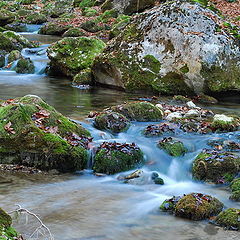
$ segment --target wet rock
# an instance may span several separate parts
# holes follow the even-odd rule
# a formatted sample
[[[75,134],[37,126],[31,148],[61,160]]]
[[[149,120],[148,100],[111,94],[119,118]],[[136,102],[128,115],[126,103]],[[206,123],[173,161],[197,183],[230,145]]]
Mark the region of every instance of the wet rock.
[[[73,10],[73,4],[74,0],[57,0],[59,1],[55,1],[49,10],[48,14],[52,17],[55,18],[67,13],[68,14],[72,12]]]
[[[36,12],[33,13],[29,14],[28,14],[26,18],[26,22],[29,24],[42,24],[46,22],[47,22],[47,18],[44,14]]]
[[[20,59],[17,63],[16,70],[17,73],[26,74],[33,74],[35,70],[35,68],[33,62],[30,58],[24,58]]]
[[[240,151],[240,143],[236,142],[237,141],[227,140],[223,138],[217,138],[215,139],[211,139],[208,141],[208,145],[216,149],[217,150],[234,151]]]
[[[206,94],[202,94],[198,96],[197,96],[196,100],[200,103],[214,104],[218,103],[218,100],[211,96],[205,95]]]
[[[199,111],[195,109],[192,109],[190,110],[186,113],[184,117],[188,118],[195,117],[199,117],[200,116],[200,112]]]
[[[90,141],[90,133],[81,126],[69,120],[46,103],[39,97],[31,95],[20,98],[12,99],[5,101],[1,101],[0,106],[0,163],[22,165],[30,167],[34,167],[43,170],[47,170],[56,169],[61,172],[71,172],[85,168],[87,163],[87,148]]]
[[[143,90],[150,90],[170,95],[176,94],[189,95],[204,93],[211,93],[235,90],[240,91],[240,83],[238,77],[240,73],[239,60],[240,52],[238,44],[238,40],[224,29],[217,31],[219,27],[225,20],[218,16],[211,10],[195,2],[177,0],[168,2],[136,16],[133,19],[122,32],[122,33],[112,40],[102,54],[97,57],[92,68],[95,79],[97,83],[116,87],[130,91]]]
[[[227,132],[236,131],[238,130],[240,126],[240,122],[239,118],[230,117],[223,114],[216,114],[213,119],[213,122],[211,124],[211,128],[216,132]]]
[[[134,168],[142,165],[144,161],[143,156],[143,154],[139,147],[134,144],[135,143],[130,144],[124,143],[126,144],[116,143],[117,142],[112,143],[104,142],[98,149],[95,156],[93,168],[94,172],[104,173],[109,174],[114,174],[119,172],[126,171],[130,170]]]
[[[112,111],[117,112],[123,115],[131,121],[136,121],[145,122],[152,121],[150,122],[160,121],[163,117],[163,113],[161,109],[150,103],[146,102],[130,102],[128,103],[119,105],[111,108]]]
[[[181,196],[175,196],[171,198],[166,200],[160,205],[160,209],[163,211],[166,211],[174,213],[176,206],[176,205],[181,198]]]
[[[10,63],[19,59],[22,57],[21,54],[22,53],[18,50],[15,50],[11,51],[8,57],[8,63]]]
[[[5,26],[5,25],[10,23],[14,21],[16,17],[16,14],[12,12],[5,9],[0,9],[0,26]]]
[[[0,226],[10,227],[12,223],[12,219],[10,215],[7,214],[4,210],[0,208]]]
[[[8,30],[16,32],[26,32],[27,30],[27,28],[25,24],[17,22],[9,24],[8,24],[3,27],[7,30]]]
[[[182,114],[179,112],[172,112],[174,113],[169,113],[166,118],[166,120],[171,121],[175,119],[179,119],[183,118]]]
[[[176,157],[178,157],[183,155],[188,151],[182,142],[172,138],[173,137],[166,137],[168,138],[163,138],[162,140],[158,142],[158,146],[161,150],[162,149],[170,155]]]
[[[99,129],[104,130],[108,130],[114,133],[119,133],[125,131],[129,128],[130,124],[130,121],[125,117],[121,114],[113,112],[102,112],[95,118],[94,125]]]
[[[103,26],[99,25],[97,21],[93,20],[89,20],[81,24],[81,28],[86,31],[90,33],[96,33],[104,29]]]
[[[152,171],[151,178],[155,184],[160,185],[164,185],[164,181],[159,175],[157,172],[153,172]]]
[[[186,105],[190,108],[196,108],[197,106],[191,101],[187,102]]]
[[[239,172],[240,168],[240,157],[237,155],[233,153],[229,152],[212,150],[205,149],[200,153],[194,161],[192,170],[193,172],[193,177],[199,180],[210,181],[217,183],[231,182],[236,174]]]
[[[0,68],[4,67],[5,65],[5,57],[7,54],[8,53],[4,50],[0,50]]]
[[[89,68],[85,69],[80,72],[74,76],[73,81],[73,85],[92,85],[92,75],[91,70],[92,69]]]
[[[231,194],[230,199],[236,201],[240,201],[240,178],[237,178],[233,180],[230,185],[230,188],[232,192],[232,196]]]
[[[10,52],[13,50],[21,50],[24,48],[28,48],[37,47],[35,46],[37,45],[32,43],[22,36],[12,31],[6,31],[2,33],[0,33],[0,49]]]
[[[152,125],[147,126],[144,131],[144,135],[150,137],[156,136],[160,136],[164,134],[170,135],[174,135],[177,131],[178,127],[177,125],[173,123],[163,122],[163,123]]]
[[[79,28],[71,28],[69,29],[65,32],[64,31],[63,37],[79,37],[87,35]]]
[[[223,208],[223,203],[222,203],[217,199],[211,196],[199,193],[192,193],[182,197],[177,203],[175,209],[175,216],[176,216],[193,220],[201,220],[210,218],[211,216],[215,216],[220,213]]]
[[[176,95],[173,97],[173,101],[174,101],[182,103],[186,103],[190,101],[191,101],[191,99],[187,97],[180,95]]]
[[[50,67],[53,72],[58,73],[64,74],[64,75],[72,77],[81,71],[90,67],[91,67],[95,57],[102,51],[105,46],[104,42],[98,39],[93,38],[81,37],[76,38],[65,38],[53,44],[49,47],[47,52],[50,59]]]
[[[115,9],[116,10],[121,14],[132,14],[136,12],[142,11],[147,8],[149,7],[153,7],[155,2],[154,0],[139,0],[141,1],[135,0],[106,0],[102,7],[103,10]]]
[[[217,217],[215,221],[217,225],[219,225],[229,230],[235,230],[239,231],[240,229],[240,209],[232,208],[230,208],[220,213]]]
[[[39,33],[45,35],[53,35],[60,36],[64,34],[68,29],[70,29],[71,26],[66,24],[63,22],[58,22],[50,21],[52,22],[48,22],[40,28]]]

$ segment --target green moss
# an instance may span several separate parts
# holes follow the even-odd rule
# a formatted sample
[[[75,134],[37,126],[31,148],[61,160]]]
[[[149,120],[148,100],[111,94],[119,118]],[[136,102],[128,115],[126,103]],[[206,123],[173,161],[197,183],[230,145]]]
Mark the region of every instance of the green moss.
[[[172,156],[177,157],[184,155],[187,151],[187,150],[182,142],[175,140],[170,137],[169,138],[165,138],[161,141],[159,141],[158,146],[160,148],[167,152],[168,154]]]
[[[109,151],[104,149],[100,149],[102,150],[98,151],[95,157],[93,169],[96,172],[110,174],[114,174],[119,172],[126,171],[130,170],[143,164],[143,154],[141,150],[137,150],[131,151],[131,153],[130,154],[122,152],[118,150],[113,150]]]
[[[116,106],[111,108],[114,112],[119,112],[131,121],[140,121],[145,122],[152,121],[152,122],[161,120],[163,116],[163,113],[161,109],[150,103],[146,102],[130,102],[128,103]]]
[[[130,124],[129,120],[121,114],[113,112],[109,113],[110,112],[102,112],[104,113],[100,113],[95,119],[94,125],[98,128],[102,130],[108,130],[114,133],[119,133],[125,131],[129,128]]]
[[[73,84],[76,85],[91,85],[92,83],[92,75],[91,70],[92,69],[88,68],[81,71],[81,72],[74,76],[73,80]]]
[[[79,5],[80,8],[93,7],[94,6],[96,1],[94,0],[82,0]]]
[[[95,57],[100,54],[104,47],[105,47],[105,43],[102,41],[97,39],[84,37],[77,38],[65,38],[57,42],[51,46],[48,50],[48,55],[51,61],[50,66],[57,71],[57,70],[68,76],[73,76],[80,72],[81,70],[89,68],[92,64]]]
[[[181,95],[175,95],[173,98],[173,100],[179,102],[184,103],[188,103],[186,102],[191,101],[191,99]]]
[[[79,28],[71,28],[69,29],[65,32],[64,31],[63,37],[79,37],[87,35]]]
[[[177,203],[175,209],[175,215],[181,217],[190,219],[195,220],[200,220],[208,218],[212,216],[214,216],[221,212],[222,208],[223,208],[223,204],[217,199],[208,195],[201,194],[197,193],[193,193],[182,197]]]
[[[7,228],[11,226],[12,222],[12,220],[10,216],[2,209],[0,207],[0,226],[2,226],[7,227]]]
[[[29,74],[34,73],[35,69],[33,62],[29,58],[25,59],[24,58],[20,59],[17,63],[16,70],[17,73],[25,74]]]
[[[62,21],[58,22],[52,21],[54,22],[49,22],[44,25],[43,25],[39,31],[40,34],[47,35],[55,35],[60,36],[66,32],[67,30],[71,28],[71,25],[66,24],[66,21]]]
[[[230,230],[240,230],[240,220],[239,222],[240,209],[232,208],[230,208],[222,212],[217,216],[216,220],[215,220],[217,224],[226,228]]]
[[[97,22],[106,23],[113,18],[117,18],[118,14],[116,10],[112,9],[110,10],[108,10],[103,13],[99,16],[98,16],[96,20]]]
[[[186,63],[181,69],[180,67],[180,71],[183,73],[188,73],[189,71],[189,69]]]
[[[236,191],[240,191],[240,178],[236,178],[238,179],[234,179],[231,183],[230,186],[230,188],[232,191],[232,192]]]
[[[11,103],[3,107],[0,107],[0,142],[1,146],[0,153],[7,153],[0,156],[0,162],[11,163],[26,164],[37,167],[41,169],[48,170],[54,168],[62,172],[79,170],[84,168],[86,166],[87,158],[87,151],[88,137],[90,137],[90,133],[79,125],[71,121],[58,112],[39,98],[35,96],[24,96],[26,97],[16,99]],[[43,114],[48,114],[40,122],[36,121],[36,114],[42,114],[38,112],[43,110]],[[28,156],[29,160],[24,162],[20,156]],[[10,125],[7,129],[6,127],[10,122]]]
[[[34,12],[33,14],[29,14],[26,18],[26,22],[30,24],[41,24],[47,22],[47,17],[43,14]]]
[[[229,199],[234,201],[238,201],[239,203],[240,199],[240,190],[236,190],[238,191],[233,191],[233,192]]]
[[[204,151],[198,155],[196,159],[194,160],[193,165],[192,172],[193,170],[193,175],[196,179],[208,181],[219,182],[223,182],[222,181],[226,182],[229,180],[229,176],[235,176],[238,172],[240,168],[240,158],[235,154],[227,152],[219,151],[220,152],[214,151],[209,151],[211,150],[207,151]]]
[[[151,55],[146,55],[145,57],[144,55],[143,67],[145,67],[154,72],[155,73],[159,73],[161,66],[160,62],[153,56]]]
[[[86,8],[82,11],[82,15],[88,17],[92,17],[97,15],[98,13],[98,11],[96,9],[92,8]]]
[[[230,122],[226,121],[219,120],[215,120],[210,124],[212,125],[210,125],[214,132],[226,132],[237,131],[239,127],[240,124],[238,119],[232,119],[234,120]]]
[[[8,57],[8,62],[10,63],[19,59],[20,57],[21,59],[21,52],[18,50],[15,50],[11,51]]]

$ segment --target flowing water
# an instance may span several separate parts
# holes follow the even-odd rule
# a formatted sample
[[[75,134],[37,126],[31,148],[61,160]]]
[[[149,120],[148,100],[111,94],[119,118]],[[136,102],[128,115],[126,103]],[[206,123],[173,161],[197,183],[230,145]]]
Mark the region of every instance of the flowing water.
[[[156,147],[157,138],[145,138],[140,132],[150,123],[133,123],[128,131],[114,136],[96,129],[85,118],[90,111],[99,110],[109,106],[124,102],[134,96],[126,93],[105,89],[99,89],[82,90],[72,87],[69,79],[61,78],[51,78],[43,73],[47,63],[46,49],[50,43],[56,41],[56,37],[42,36],[36,34],[38,26],[30,26],[28,30],[36,33],[23,33],[28,39],[40,41],[42,45],[36,49],[25,49],[21,52],[25,57],[29,57],[33,60],[36,69],[35,74],[20,75],[15,73],[14,68],[0,71],[0,98],[5,99],[17,97],[29,94],[34,94],[40,96],[62,113],[81,123],[93,134],[95,144],[99,144],[103,141],[136,142],[144,152],[147,164],[143,169],[147,176],[153,171],[158,171],[166,184],[162,186],[151,184],[146,176],[144,184],[139,183],[135,185],[125,184],[118,181],[117,176],[99,177],[92,176],[91,171],[80,172],[73,175],[26,176],[22,175],[6,176],[9,182],[0,185],[0,206],[9,211],[15,208],[15,204],[19,204],[39,215],[43,221],[51,230],[56,240],[123,240],[127,239],[138,240],[170,240],[175,239],[186,240],[227,239],[240,239],[240,232],[227,231],[203,221],[198,222],[181,219],[159,211],[159,206],[163,200],[174,195],[180,195],[192,192],[200,192],[215,196],[224,203],[226,207],[235,207],[240,208],[240,203],[228,201],[230,194],[226,187],[200,183],[192,180],[190,169],[192,161],[201,150],[207,146],[207,140],[220,136],[215,134],[211,135],[197,135],[181,133],[176,136],[185,143],[190,151],[184,157],[172,158]],[[236,103],[224,103],[208,107],[218,112],[231,112],[239,114],[240,108],[239,97],[234,99]],[[30,233],[37,227],[36,222],[30,218],[26,224],[22,218],[19,222],[14,223],[19,232]],[[232,133],[222,134],[225,138],[234,139],[239,133]]]

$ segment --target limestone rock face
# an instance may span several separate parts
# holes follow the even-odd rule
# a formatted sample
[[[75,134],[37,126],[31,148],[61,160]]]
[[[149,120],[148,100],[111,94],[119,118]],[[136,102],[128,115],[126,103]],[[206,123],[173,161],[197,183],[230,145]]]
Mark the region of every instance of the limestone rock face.
[[[121,34],[112,40],[102,54],[96,59],[92,69],[95,79],[97,83],[103,84],[120,88],[127,90],[153,90],[165,94],[179,94],[208,93],[228,91],[233,90],[240,91],[240,57],[239,40],[230,34],[227,28],[222,29],[218,26],[224,22],[215,12],[197,3],[194,3],[186,0],[182,1],[181,0],[168,2],[136,16],[133,19],[124,29]]]

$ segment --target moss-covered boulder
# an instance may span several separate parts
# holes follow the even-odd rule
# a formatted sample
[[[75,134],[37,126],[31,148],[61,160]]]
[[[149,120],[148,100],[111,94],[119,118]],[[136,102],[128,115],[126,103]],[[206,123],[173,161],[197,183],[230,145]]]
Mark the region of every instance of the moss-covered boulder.
[[[56,18],[64,14],[68,14],[72,12],[73,10],[73,4],[74,0],[57,0],[59,1],[55,1],[49,6],[48,11],[49,16]]]
[[[210,126],[214,132],[226,132],[237,131],[239,129],[240,125],[240,119],[237,117],[233,117],[227,116],[223,114],[216,114],[214,117],[212,122]]]
[[[72,28],[68,29],[65,33],[64,31],[63,37],[79,37],[84,36],[86,35],[84,31],[79,28]]]
[[[17,164],[38,168],[44,170],[56,169],[61,172],[66,172],[80,170],[86,167],[87,161],[87,147],[90,140],[90,133],[81,126],[65,117],[50,106],[37,96],[28,95],[24,97],[13,99],[14,100],[1,101],[0,106],[0,163]]]
[[[230,188],[232,192],[232,196],[231,194],[230,199],[236,201],[240,201],[240,178],[237,178],[233,180],[230,185]]]
[[[144,162],[143,155],[143,154],[139,147],[134,144],[135,143],[130,144],[124,143],[126,144],[116,143],[117,142],[112,143],[104,142],[98,149],[95,156],[93,168],[94,172],[104,173],[109,174],[113,174],[118,173],[123,171],[127,171],[137,167],[142,166],[143,162]]]
[[[217,224],[227,229],[231,230],[235,230],[239,231],[240,229],[240,223],[239,219],[240,213],[240,209],[232,208],[230,208],[220,213],[217,217],[215,221]]]
[[[12,226],[11,228],[12,223],[12,219],[10,215],[8,215],[5,211],[0,208],[0,239],[5,240],[5,239],[10,240],[19,239],[20,236]]]
[[[166,137],[168,138],[163,138],[162,140],[158,142],[158,146],[161,150],[162,149],[170,155],[176,157],[178,157],[183,155],[188,151],[182,142],[172,138],[173,137]]]
[[[66,22],[62,22],[50,21],[52,22],[48,22],[41,27],[39,31],[40,34],[47,35],[51,35],[62,36],[71,26],[67,24],[64,23]]]
[[[160,206],[160,210],[169,212],[174,213],[176,206],[176,205],[181,198],[181,196],[175,196],[169,199],[166,199]]]
[[[11,51],[8,57],[8,63],[10,63],[19,59],[22,57],[21,54],[22,53],[18,50],[15,50]]]
[[[44,14],[36,12],[32,13],[27,15],[25,21],[27,22],[25,23],[32,24],[42,24],[46,22],[47,22],[47,18]]]
[[[8,52],[10,52],[13,50],[22,50],[23,48],[27,48],[36,47],[36,45],[32,43],[22,36],[12,31],[6,31],[2,33],[0,33],[0,49],[2,49]]]
[[[193,220],[201,220],[209,218],[212,216],[215,216],[221,212],[223,208],[223,203],[222,203],[217,199],[211,196],[199,193],[192,193],[182,197],[177,203],[175,209],[175,216],[186,218]]]
[[[238,174],[238,173],[240,169],[240,157],[236,154],[230,152],[211,150],[205,149],[197,156],[193,163],[192,171],[193,175],[193,177],[199,180],[207,181],[211,181],[216,183],[231,182],[236,174]]]
[[[16,14],[12,12],[5,9],[0,9],[0,26],[5,26],[5,25],[14,21],[16,17]]]
[[[150,121],[153,122],[162,120],[163,116],[163,111],[158,107],[148,102],[129,102],[129,103],[118,105],[111,108],[112,111],[117,112],[123,115],[131,121],[135,121],[146,122]]]
[[[123,0],[106,0],[104,4],[102,5],[102,9],[105,10],[114,9],[118,11],[119,13],[124,14],[133,14],[133,13],[142,11],[149,7],[153,7],[155,3],[155,0],[127,0],[129,1]]]
[[[51,45],[48,50],[48,56],[50,60],[50,66],[53,72],[61,73],[67,76],[71,76],[72,77],[78,73],[82,70],[91,67],[94,59],[97,55],[101,53],[101,52],[105,46],[105,43],[99,39],[83,37],[79,37],[77,38],[65,38]]]
[[[15,23],[11,23],[4,26],[5,29],[8,30],[16,32],[26,32],[27,30],[27,28],[25,24],[17,22],[13,22]]]
[[[130,91],[143,90],[156,91],[164,94],[173,95],[177,94],[186,95],[191,95],[195,93],[214,93],[234,90],[240,92],[240,70],[239,61],[240,51],[237,38],[230,34],[219,26],[226,21],[215,14],[216,13],[202,5],[197,1],[186,1],[178,0],[168,2],[136,16],[132,20],[117,37],[112,40],[102,54],[97,57],[92,68],[95,79],[97,83],[116,87]]]
[[[130,122],[126,117],[121,114],[113,112],[102,112],[95,118],[94,125],[98,128],[102,130],[108,130],[114,133],[119,133],[125,131],[129,128],[130,124]]]
[[[74,76],[73,81],[73,85],[77,86],[78,85],[92,85],[92,75],[91,70],[92,69],[88,68],[86,69],[85,69],[81,71],[77,74]]]
[[[34,73],[35,69],[33,62],[30,58],[24,58],[20,59],[17,63],[16,70],[17,73],[26,74],[30,74]]]
[[[4,50],[0,50],[0,68],[4,67],[5,65],[5,57],[7,54],[8,53]]]

